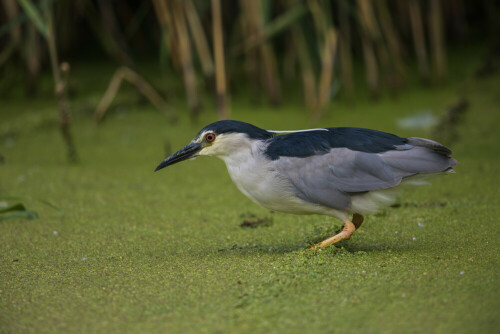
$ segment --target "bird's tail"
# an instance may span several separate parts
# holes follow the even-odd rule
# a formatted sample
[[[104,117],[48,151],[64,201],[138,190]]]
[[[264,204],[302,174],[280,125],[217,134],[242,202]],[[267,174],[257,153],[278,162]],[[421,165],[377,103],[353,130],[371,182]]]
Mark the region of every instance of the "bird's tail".
[[[457,160],[451,157],[452,151],[447,147],[435,141],[428,139],[416,137],[409,137],[408,140],[408,144],[419,147],[423,147],[448,158],[448,162],[449,166],[444,172],[449,172],[453,173],[454,171],[452,167],[458,164]]]

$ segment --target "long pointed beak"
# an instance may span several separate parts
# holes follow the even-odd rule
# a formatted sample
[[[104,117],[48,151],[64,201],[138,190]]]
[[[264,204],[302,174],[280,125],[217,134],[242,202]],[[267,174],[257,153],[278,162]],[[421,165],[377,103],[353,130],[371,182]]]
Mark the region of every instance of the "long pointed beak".
[[[160,163],[155,170],[155,172],[163,168],[182,161],[196,157],[198,152],[200,151],[202,147],[201,144],[195,143],[191,143],[186,146],[170,156]]]

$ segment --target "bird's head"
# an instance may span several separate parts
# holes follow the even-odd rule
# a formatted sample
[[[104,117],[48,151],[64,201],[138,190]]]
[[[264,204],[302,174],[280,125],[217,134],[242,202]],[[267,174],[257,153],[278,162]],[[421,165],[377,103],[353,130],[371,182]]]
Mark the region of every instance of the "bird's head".
[[[273,133],[259,128],[250,124],[238,121],[228,120],[224,120],[213,123],[204,127],[195,137],[190,143],[175,153],[165,159],[154,171],[157,171],[163,168],[182,161],[195,158],[202,155],[209,156],[216,156],[223,157],[231,154],[251,145],[254,140],[265,140],[272,137]]]

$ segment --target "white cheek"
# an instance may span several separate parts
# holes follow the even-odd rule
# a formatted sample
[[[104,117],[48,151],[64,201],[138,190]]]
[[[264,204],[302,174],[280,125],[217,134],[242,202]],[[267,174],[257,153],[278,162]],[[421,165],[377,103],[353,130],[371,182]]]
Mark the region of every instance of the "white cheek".
[[[220,134],[211,145],[209,145],[202,149],[199,153],[199,155],[212,156],[217,156],[221,158],[243,151],[247,149],[251,149],[252,144],[246,135],[242,134],[234,134],[228,135]]]
[[[212,155],[212,147],[205,147],[207,148],[203,148],[199,153],[200,156],[205,156]]]
[[[199,152],[199,155],[210,156],[218,155],[219,154],[219,150],[217,146],[218,145],[212,145],[204,148]]]

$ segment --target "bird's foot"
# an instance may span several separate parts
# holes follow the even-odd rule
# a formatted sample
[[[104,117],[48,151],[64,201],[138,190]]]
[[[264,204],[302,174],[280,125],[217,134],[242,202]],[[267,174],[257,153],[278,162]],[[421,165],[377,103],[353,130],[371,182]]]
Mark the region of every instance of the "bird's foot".
[[[346,240],[350,238],[356,229],[356,227],[354,223],[350,221],[346,220],[344,225],[343,230],[339,233],[311,247],[310,250],[315,250],[319,248],[324,248],[343,240]],[[362,221],[362,215],[361,217],[361,222],[358,224],[361,225]]]

